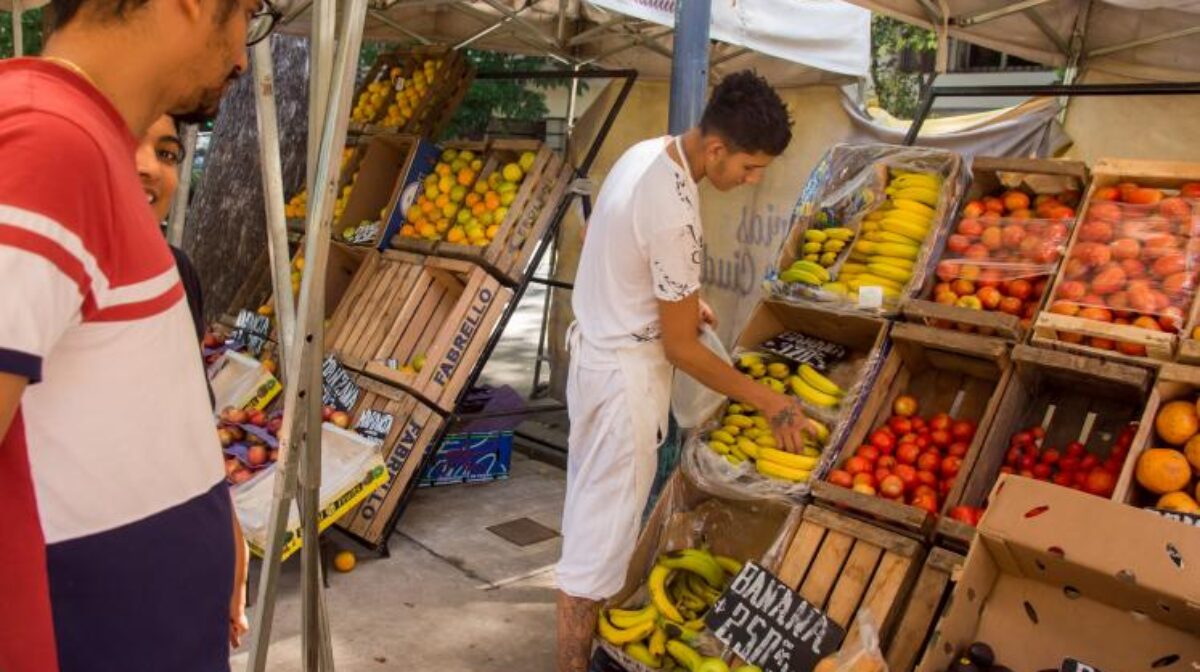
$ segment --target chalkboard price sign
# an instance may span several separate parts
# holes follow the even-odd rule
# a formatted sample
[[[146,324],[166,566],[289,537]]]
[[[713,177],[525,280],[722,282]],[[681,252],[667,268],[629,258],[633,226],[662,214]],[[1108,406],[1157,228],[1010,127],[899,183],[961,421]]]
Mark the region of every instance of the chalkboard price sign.
[[[271,324],[268,317],[243,309],[238,314],[235,323],[235,327],[231,334],[230,340],[243,346],[254,357],[260,356],[263,348],[270,334]]]
[[[753,562],[747,562],[705,618],[707,627],[738,656],[768,672],[810,672],[822,658],[837,652],[845,636],[845,630],[813,605],[807,602],[774,575]]]
[[[323,403],[340,411],[349,412],[357,401],[360,390],[351,377],[335,358],[331,355],[325,359],[322,366],[323,386]]]
[[[383,443],[393,427],[395,419],[393,415],[380,412],[373,409],[367,409],[362,414],[355,428],[358,433],[366,438],[379,443]]]
[[[799,364],[808,364],[821,371],[828,371],[831,366],[847,357],[847,350],[844,346],[796,332],[785,332],[763,343],[759,349],[779,356]]]

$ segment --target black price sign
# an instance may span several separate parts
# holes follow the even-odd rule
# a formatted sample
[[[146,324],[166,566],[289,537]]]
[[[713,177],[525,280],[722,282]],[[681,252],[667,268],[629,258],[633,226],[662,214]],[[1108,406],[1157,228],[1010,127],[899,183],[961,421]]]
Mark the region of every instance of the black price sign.
[[[330,354],[322,364],[323,388],[323,403],[340,411],[349,412],[357,401],[360,390],[351,377],[335,358]]]
[[[1145,509],[1169,520],[1200,528],[1200,514],[1179,512],[1161,509],[1153,507],[1145,507]]]
[[[832,365],[844,359],[847,355],[847,349],[843,346],[796,332],[786,332],[764,342],[758,349],[780,356],[799,364],[808,364],[820,371],[828,371]]]
[[[243,309],[238,313],[235,323],[235,327],[231,334],[231,340],[245,347],[248,352],[256,358],[260,355],[265,344],[270,335],[271,323],[268,317]]]
[[[738,656],[768,672],[809,672],[823,658],[837,651],[846,635],[845,630],[814,606],[806,601],[771,573],[754,563],[748,561],[704,619],[709,629]]]
[[[380,412],[373,409],[367,409],[361,415],[354,430],[359,434],[373,441],[383,443],[393,427],[395,419],[393,415]]]
[[[1077,660],[1070,658],[1064,659],[1060,668],[1060,672],[1102,672],[1100,669]]]

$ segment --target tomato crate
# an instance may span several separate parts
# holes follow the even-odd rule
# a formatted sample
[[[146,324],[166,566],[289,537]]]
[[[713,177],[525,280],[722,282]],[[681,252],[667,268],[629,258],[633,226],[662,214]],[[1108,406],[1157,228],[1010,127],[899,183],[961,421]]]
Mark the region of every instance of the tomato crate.
[[[976,460],[1011,374],[1010,345],[1002,339],[947,331],[909,323],[894,324],[891,334],[892,347],[847,438],[836,468],[812,486],[815,500],[924,541],[931,537],[937,515],[948,510],[953,488],[968,476]],[[903,489],[895,499],[883,499],[883,479],[890,475],[900,478]],[[847,477],[863,479],[853,490]],[[892,474],[879,474],[881,469],[891,470]]]
[[[463,210],[471,207],[471,216],[483,218],[478,226],[487,233],[483,237],[470,239],[451,233],[460,227],[458,218],[447,231],[422,237],[407,209],[403,216],[410,226],[402,226],[390,242],[393,248],[473,261],[485,266],[507,284],[514,285],[521,283],[534,252],[552,223],[556,212],[566,198],[574,173],[573,168],[543,142],[535,140],[497,139],[474,151],[486,158],[474,182],[475,194],[467,196],[467,202],[456,211],[457,216],[470,220]],[[505,172],[512,165],[520,166],[523,156],[528,167],[519,170],[520,180],[510,200],[472,203],[481,188],[487,199],[505,197],[497,191],[504,188]],[[492,217],[502,211],[502,217],[498,222]]]
[[[388,534],[408,495],[415,486],[424,460],[436,447],[433,443],[445,422],[444,417],[417,397],[402,390],[359,375],[354,378],[361,391],[351,414],[351,427],[358,427],[364,423],[372,429],[380,442],[380,450],[390,479],[373,492],[354,509],[336,523],[341,529],[368,546],[375,548],[386,546]]]
[[[889,670],[896,672],[909,672],[914,669],[932,638],[941,615],[948,606],[957,578],[965,561],[965,556],[943,548],[930,549],[906,604],[895,633],[886,649],[886,658]]]
[[[421,45],[402,50],[381,54],[368,72],[363,85],[355,95],[349,127],[352,132],[367,134],[404,133],[434,139],[445,129],[473,82],[476,69],[464,53],[445,46]]]
[[[1021,473],[1023,466],[1008,464],[1015,436],[1021,439],[1019,449],[1038,453],[1030,458],[1028,470],[1042,469],[1041,477],[1049,480],[1052,473],[1061,472],[1063,480],[1077,472],[1079,462],[1090,454],[1099,468],[1112,454],[1123,431],[1132,435],[1131,423],[1137,423],[1150,393],[1151,374],[1144,368],[1094,357],[1019,345],[1012,352],[1013,378],[1001,396],[991,428],[965,481],[960,482],[948,501],[948,507],[983,507],[1003,470]],[[968,522],[944,515],[937,523],[938,542],[965,552],[975,537],[975,528]],[[1109,473],[1112,495],[1124,461],[1120,457]],[[1037,427],[1045,436],[1039,441],[1030,432]],[[1099,478],[1092,486],[1099,488],[1104,478]],[[1059,458],[1072,460],[1068,468]]]
[[[1200,471],[1200,449],[1186,450],[1195,434],[1192,414],[1200,397],[1200,368],[1178,364],[1168,364],[1161,368],[1145,405],[1138,431],[1133,441],[1132,449],[1117,483],[1113,499],[1135,507],[1168,509],[1200,514],[1196,504],[1200,499],[1200,479],[1195,477]],[[1163,466],[1176,466],[1177,487],[1163,488],[1164,492],[1152,492],[1139,483],[1139,463],[1146,451],[1153,449],[1168,449],[1172,454],[1159,452],[1154,455],[1170,460],[1155,459],[1159,467],[1145,470],[1159,480],[1168,475]],[[1181,502],[1169,503],[1160,499],[1169,492],[1182,493],[1188,497]],[[1177,416],[1176,420],[1169,422],[1162,417],[1167,406],[1175,407],[1170,413]],[[1191,479],[1187,478],[1189,465],[1192,470]]]
[[[915,297],[903,302],[900,310],[907,320],[938,327],[1002,337],[1009,341],[1022,342],[1044,302],[1045,290],[1057,270],[1074,220],[1075,208],[1088,182],[1087,168],[1082,162],[1036,159],[976,157],[971,164],[971,184],[958,215],[938,255],[939,263]]]
[[[496,324],[513,294],[481,267],[466,261],[428,257],[390,250],[380,255],[377,263],[365,268],[355,279],[335,318],[327,338],[327,347],[347,367],[413,391],[445,411],[451,411]]]
[[[1200,213],[1200,163],[1145,161],[1103,159],[1093,167],[1091,182],[1078,225],[1073,231],[1066,255],[1051,288],[1046,307],[1037,318],[1031,340],[1034,345],[1101,356],[1153,367],[1175,360],[1181,330],[1194,308],[1196,279],[1200,264],[1200,238],[1195,237],[1191,224]]]
[[[855,615],[862,609],[868,609],[878,625],[885,651],[903,617],[910,592],[918,578],[926,553],[922,544],[916,540],[819,506],[809,505],[803,511],[799,526],[787,547],[777,572],[778,578],[847,631],[846,641],[856,641],[858,625]]]

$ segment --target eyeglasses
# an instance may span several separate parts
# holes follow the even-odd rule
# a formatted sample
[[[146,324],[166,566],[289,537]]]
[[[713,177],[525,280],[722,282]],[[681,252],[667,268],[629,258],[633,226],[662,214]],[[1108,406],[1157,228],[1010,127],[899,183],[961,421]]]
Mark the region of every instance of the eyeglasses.
[[[269,37],[276,25],[283,16],[282,12],[275,8],[270,0],[263,0],[262,6],[250,19],[247,31],[247,46],[251,46]]]

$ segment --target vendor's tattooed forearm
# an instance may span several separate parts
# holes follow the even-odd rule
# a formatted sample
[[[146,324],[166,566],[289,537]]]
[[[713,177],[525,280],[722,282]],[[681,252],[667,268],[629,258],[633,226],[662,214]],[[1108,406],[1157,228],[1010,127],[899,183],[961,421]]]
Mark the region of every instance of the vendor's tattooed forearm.
[[[792,424],[805,416],[799,403],[795,402],[774,415],[768,420],[774,429],[779,429]]]

